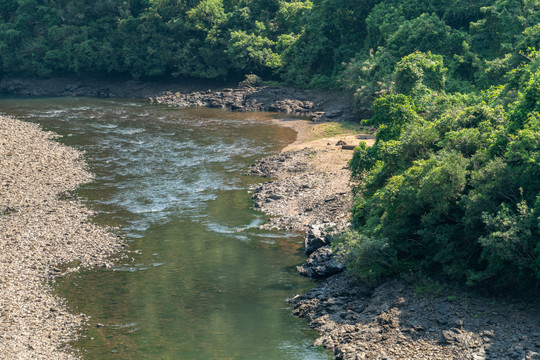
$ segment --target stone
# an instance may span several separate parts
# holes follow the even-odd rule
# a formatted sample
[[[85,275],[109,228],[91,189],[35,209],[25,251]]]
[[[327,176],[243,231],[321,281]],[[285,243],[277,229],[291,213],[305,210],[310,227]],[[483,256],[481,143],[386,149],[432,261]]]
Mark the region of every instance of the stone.
[[[343,271],[345,267],[337,260],[329,246],[325,246],[320,248],[310,255],[306,262],[302,266],[297,266],[297,270],[300,275],[313,278],[325,278]]]
[[[330,236],[326,235],[324,231],[321,229],[321,225],[310,225],[304,239],[304,244],[306,255],[310,255],[318,249],[331,244]]]

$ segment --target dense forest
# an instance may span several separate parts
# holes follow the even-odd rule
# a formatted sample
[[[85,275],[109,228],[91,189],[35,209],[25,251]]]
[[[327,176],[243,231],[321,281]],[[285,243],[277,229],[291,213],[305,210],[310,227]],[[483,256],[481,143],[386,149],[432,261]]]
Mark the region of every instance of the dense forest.
[[[526,60],[526,52],[539,41],[540,6],[536,0],[443,0],[439,1],[339,0],[292,1],[284,0],[104,0],[98,1],[64,0],[5,0],[0,3],[0,49],[1,69],[4,74],[48,76],[63,74],[128,74],[135,78],[165,76],[224,79],[251,73],[303,87],[331,87],[358,91],[358,95],[390,90],[395,64],[404,57],[418,51],[440,55],[447,71],[445,83],[438,84],[440,90],[466,92],[478,88],[484,89],[502,82],[504,73]]]
[[[374,147],[358,146],[349,166],[357,183],[353,213],[353,228],[334,245],[337,252],[347,260],[348,267],[368,282],[403,273],[439,274],[474,285],[505,287],[518,282],[524,289],[539,285],[540,275],[540,51],[540,0],[301,0],[109,0],[88,2],[80,0],[5,0],[0,3],[0,75],[26,75],[46,77],[64,74],[116,74],[138,78],[165,76],[216,79],[238,79],[250,73],[299,87],[323,87],[353,93],[358,108],[371,108],[373,116],[363,124],[379,129]]]

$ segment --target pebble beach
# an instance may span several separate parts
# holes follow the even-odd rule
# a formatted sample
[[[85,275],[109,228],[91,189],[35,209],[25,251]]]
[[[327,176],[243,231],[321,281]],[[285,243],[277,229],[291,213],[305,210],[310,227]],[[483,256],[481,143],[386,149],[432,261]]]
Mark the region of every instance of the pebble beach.
[[[81,152],[53,140],[59,135],[44,131],[37,125],[0,115],[0,359],[77,359],[79,354],[68,345],[75,339],[85,320],[84,315],[71,314],[62,299],[52,293],[51,282],[57,277],[84,267],[106,267],[110,265],[111,258],[123,248],[122,239],[111,229],[101,227],[91,222],[94,212],[85,207],[83,203],[68,194],[81,185],[92,180],[93,176],[88,170]]]

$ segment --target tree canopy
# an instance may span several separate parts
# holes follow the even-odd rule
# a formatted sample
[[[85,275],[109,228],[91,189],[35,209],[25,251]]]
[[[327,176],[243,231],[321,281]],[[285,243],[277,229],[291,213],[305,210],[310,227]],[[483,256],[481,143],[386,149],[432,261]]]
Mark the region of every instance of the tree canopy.
[[[127,74],[133,77],[176,76],[223,79],[250,73],[304,87],[310,86],[355,89],[365,86],[373,92],[381,89],[373,79],[387,87],[397,62],[415,52],[430,53],[434,56],[442,56],[448,72],[447,90],[461,91],[467,87],[484,89],[502,80],[500,76],[521,61],[515,54],[535,46],[539,40],[539,2],[529,0],[471,0],[415,1],[393,0],[180,0],[113,0],[86,2],[79,0],[5,0],[0,5],[0,59],[3,74],[49,76],[61,74]]]

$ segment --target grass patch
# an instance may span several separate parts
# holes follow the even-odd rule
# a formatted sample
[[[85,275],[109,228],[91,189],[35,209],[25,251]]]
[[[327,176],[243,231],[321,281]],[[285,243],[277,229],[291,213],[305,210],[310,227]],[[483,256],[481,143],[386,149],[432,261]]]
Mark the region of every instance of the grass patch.
[[[358,135],[363,134],[370,135],[372,132],[370,127],[366,127],[356,122],[327,122],[325,123],[318,124],[312,128],[315,138],[320,138],[351,135]]]

